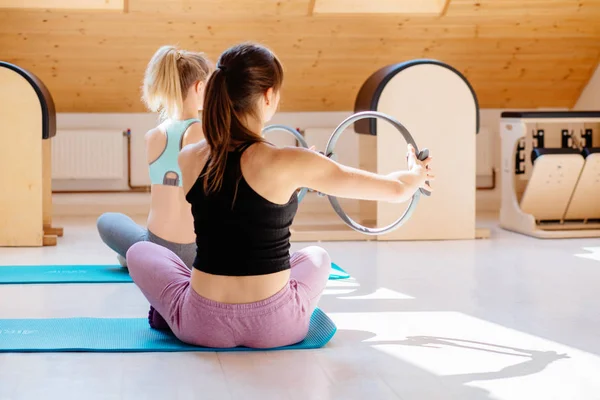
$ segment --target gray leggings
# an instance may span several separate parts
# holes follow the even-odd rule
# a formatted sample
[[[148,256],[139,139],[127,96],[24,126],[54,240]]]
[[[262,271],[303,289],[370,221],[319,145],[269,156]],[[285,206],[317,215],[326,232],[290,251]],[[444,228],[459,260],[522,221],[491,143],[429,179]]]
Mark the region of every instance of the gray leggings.
[[[120,213],[105,213],[100,216],[97,221],[97,228],[103,242],[114,251],[118,253],[121,257],[125,258],[128,250],[132,245],[138,242],[145,241],[151,242],[157,244],[170,250],[180,257],[186,266],[191,269],[196,253],[197,248],[195,243],[185,244],[180,244],[167,241],[155,235],[151,232],[135,223],[130,217]]]

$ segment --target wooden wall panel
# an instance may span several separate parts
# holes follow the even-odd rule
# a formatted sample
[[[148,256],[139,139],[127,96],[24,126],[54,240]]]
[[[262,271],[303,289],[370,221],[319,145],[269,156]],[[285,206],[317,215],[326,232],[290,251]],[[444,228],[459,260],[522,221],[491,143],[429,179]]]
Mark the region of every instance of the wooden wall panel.
[[[375,1],[353,0],[313,0],[310,9],[310,13],[315,14],[360,14],[375,13],[379,14],[392,13],[403,13],[422,14],[439,16],[443,14],[447,4],[448,0],[421,0],[417,1],[411,0],[379,0]]]
[[[57,9],[75,9],[111,11],[125,11],[125,0],[0,0],[0,8],[31,9],[45,9],[49,7]]]
[[[366,78],[381,66],[416,58],[436,58],[452,65],[464,73],[474,86],[482,106],[491,108],[568,107],[573,105],[597,65],[600,54],[600,0],[452,0],[445,15],[441,17],[397,15],[309,15],[309,0],[249,0],[230,2],[219,0],[129,0],[129,13],[112,12],[0,10],[0,58],[31,70],[44,81],[53,94],[59,112],[143,112],[139,88],[146,63],[159,45],[172,44],[205,52],[214,59],[226,48],[238,42],[249,40],[259,41],[271,47],[282,59],[286,72],[282,111],[352,110],[356,93]]]

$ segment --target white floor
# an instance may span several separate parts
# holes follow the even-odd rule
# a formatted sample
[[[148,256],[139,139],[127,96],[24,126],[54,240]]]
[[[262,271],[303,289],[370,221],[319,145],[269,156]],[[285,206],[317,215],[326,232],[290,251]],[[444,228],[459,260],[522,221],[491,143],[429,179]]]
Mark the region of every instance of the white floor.
[[[0,354],[0,400],[9,399],[276,399],[413,399],[417,400],[518,399],[600,399],[600,239],[544,241],[506,232],[492,225],[492,239],[476,241],[372,243],[323,243],[335,262],[353,274],[354,280],[331,282],[320,305],[338,325],[338,332],[326,349],[312,351],[238,353],[64,354]],[[0,285],[0,318],[95,316],[100,317],[145,317],[148,304],[133,284],[99,284],[91,285]],[[66,232],[56,248],[0,249],[0,264],[42,264],[115,263],[114,254],[100,243],[91,219],[56,221]]]

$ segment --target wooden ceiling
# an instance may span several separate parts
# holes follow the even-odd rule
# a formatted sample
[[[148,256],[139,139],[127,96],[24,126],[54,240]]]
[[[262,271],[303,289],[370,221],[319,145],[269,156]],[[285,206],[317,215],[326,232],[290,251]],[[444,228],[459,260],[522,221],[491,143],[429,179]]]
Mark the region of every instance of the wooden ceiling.
[[[382,66],[417,58],[435,58],[450,64],[465,74],[476,90],[482,108],[572,107],[597,65],[600,54],[600,0],[451,0],[443,16],[381,15],[314,14],[310,12],[312,0],[128,0],[127,11],[0,10],[0,59],[14,63],[32,71],[47,84],[60,112],[139,112],[144,110],[139,90],[144,69],[153,52],[162,44],[176,44],[184,48],[203,51],[215,60],[221,51],[238,42],[251,40],[266,44],[276,52],[284,64],[286,77],[281,108],[285,111],[319,111],[352,110],[357,91],[368,76]]]

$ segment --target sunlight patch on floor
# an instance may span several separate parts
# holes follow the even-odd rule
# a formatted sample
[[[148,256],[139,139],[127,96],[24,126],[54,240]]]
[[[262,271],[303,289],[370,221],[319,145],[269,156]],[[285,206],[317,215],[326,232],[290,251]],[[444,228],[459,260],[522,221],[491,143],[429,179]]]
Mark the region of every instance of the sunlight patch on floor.
[[[486,392],[494,399],[509,399],[514,392],[531,394],[531,398],[554,398],[558,399],[581,398],[577,393],[600,393],[600,382],[594,374],[600,367],[600,357],[568,346],[457,312],[370,312],[366,313],[329,313],[340,330],[362,331],[362,342],[390,356],[438,376],[442,384],[449,387],[474,386]]]
[[[588,252],[588,253],[575,254],[576,257],[578,257],[590,259],[598,261],[600,261],[600,247],[585,247],[582,249]]]

